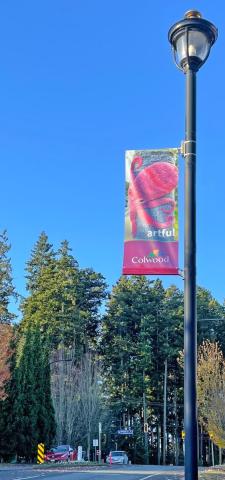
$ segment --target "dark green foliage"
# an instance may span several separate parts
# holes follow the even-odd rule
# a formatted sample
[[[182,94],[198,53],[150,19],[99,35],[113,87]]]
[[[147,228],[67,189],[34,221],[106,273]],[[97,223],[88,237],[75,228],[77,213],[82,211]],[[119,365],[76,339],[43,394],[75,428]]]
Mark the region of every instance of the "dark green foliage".
[[[139,399],[139,407],[141,407],[143,388],[150,395],[149,371],[152,363],[152,346],[151,337],[152,327],[150,319],[153,314],[151,308],[152,296],[149,282],[143,277],[131,277],[133,278],[122,277],[113,289],[107,308],[107,312],[103,320],[101,349],[104,372],[106,376],[109,380],[107,384],[107,391],[111,398],[116,401],[120,400],[120,408],[125,408],[131,411],[137,408],[137,399]]]
[[[180,354],[183,350],[183,317],[184,313],[183,304],[183,293],[174,286],[164,289],[160,281],[150,282],[144,277],[122,277],[113,289],[107,306],[107,310],[103,320],[101,350],[103,370],[108,407],[112,410],[115,424],[125,427],[132,425],[136,430],[138,420],[142,434],[137,437],[140,460],[143,455],[143,393],[146,397],[148,424],[154,426],[154,431],[150,437],[151,455],[155,452],[154,462],[157,461],[157,431],[159,427],[162,433],[164,396],[165,362],[167,362],[167,429],[174,438],[181,434],[183,426],[183,370],[178,361]],[[207,290],[198,287],[198,315],[214,318],[222,315],[223,309]],[[135,458],[137,454],[135,435],[126,446]],[[108,429],[117,441],[120,449],[125,439],[117,436],[112,426]],[[214,337],[218,332],[218,326],[214,325],[213,330]],[[203,332],[212,333],[212,325]]]
[[[78,263],[71,254],[71,250],[67,241],[63,241],[60,248],[57,253],[54,253],[45,234],[41,235],[33,251],[31,258],[27,264],[27,271],[29,271],[27,288],[32,292],[22,303],[23,319],[20,327],[25,330],[32,324],[39,324],[43,334],[50,341],[50,349],[56,348],[60,344],[75,347],[79,354],[85,349],[95,344],[98,331],[99,318],[98,309],[106,295],[106,285],[102,275],[94,272],[92,269],[79,269]]]
[[[36,428],[38,440],[38,443],[43,442],[47,447],[51,446],[52,440],[54,439],[56,427],[54,413],[51,396],[50,379],[50,369],[49,346],[45,339],[42,338],[40,332],[38,324],[32,333],[33,337],[33,364],[35,382],[35,402],[37,405],[37,411]]]
[[[10,258],[8,257],[8,253],[11,247],[8,241],[7,232],[3,231],[0,235],[0,323],[10,323],[16,316],[9,311],[9,303],[12,298],[16,299],[17,297],[13,284],[12,279],[12,271]]]
[[[11,376],[6,386],[7,398],[1,403],[2,415],[0,427],[1,447],[0,453],[5,459],[14,454],[27,460],[33,460],[36,456],[37,444],[43,442],[46,446],[50,445],[55,435],[55,422],[53,409],[50,392],[50,378],[49,363],[47,349],[41,340],[40,333],[37,326],[32,329],[29,328],[24,336],[17,339],[11,361]]]
[[[77,288],[77,306],[82,316],[85,320],[85,329],[84,336],[86,336],[86,342],[88,337],[91,345],[96,345],[96,340],[98,333],[100,318],[99,313],[99,309],[102,303],[107,297],[106,287],[107,287],[104,277],[100,273],[96,273],[93,269],[89,268],[84,269],[79,269],[79,282]]]
[[[18,372],[16,368],[16,356],[15,352],[16,346],[16,333],[12,340],[11,345],[11,356],[8,361],[9,361],[10,371],[11,375],[10,379],[6,382],[5,391],[7,396],[5,400],[1,400],[0,405],[0,455],[6,462],[15,456],[16,448],[16,430],[15,428],[16,420],[14,416],[14,405],[17,398],[18,392]]]
[[[15,328],[14,348],[10,361],[11,376],[6,385],[6,399],[0,402],[0,455],[9,460],[16,454],[30,460],[35,458],[37,443],[42,442],[49,446],[53,443],[56,429],[50,387],[50,363],[56,366],[52,370],[52,388],[54,403],[59,391],[61,398],[66,399],[62,408],[58,406],[57,416],[64,415],[71,427],[70,438],[77,442],[82,441],[88,451],[91,446],[91,438],[98,433],[98,420],[101,419],[103,427],[103,450],[107,453],[112,448],[125,449],[129,454],[129,458],[138,463],[144,462],[146,458],[144,439],[144,407],[146,399],[146,417],[149,428],[149,460],[156,463],[160,460],[159,449],[159,439],[163,434],[163,414],[165,366],[167,366],[167,428],[169,441],[167,461],[173,462],[182,457],[181,431],[183,427],[183,369],[178,360],[183,349],[183,292],[174,286],[165,289],[160,280],[150,281],[144,276],[121,277],[113,289],[107,302],[105,315],[101,318],[99,312],[102,302],[107,298],[106,285],[103,276],[89,268],[81,269],[73,256],[67,240],[62,242],[58,251],[54,251],[46,234],[42,232],[35,246],[26,267],[28,297],[24,299],[21,306],[23,317],[19,327]],[[224,321],[215,320],[224,317],[224,307],[217,302],[208,290],[198,286],[197,293],[198,319],[204,320],[198,324],[198,340],[218,340],[225,354]],[[8,240],[5,231],[0,237],[0,322],[9,323],[13,318],[8,309],[10,299],[15,293],[12,282]],[[79,368],[84,373],[85,358],[90,355],[90,367],[96,366],[95,374],[91,373],[88,384],[87,374],[79,376]],[[117,429],[129,427],[135,432],[132,437],[120,436]],[[70,368],[58,368],[66,358],[74,360]],[[94,405],[91,426],[87,406],[88,402]],[[63,426],[63,437],[66,443],[69,436]],[[174,443],[181,445],[175,453]],[[65,358],[58,355],[65,350]],[[76,399],[76,412],[72,410]],[[98,370],[101,365],[101,378]]]
[[[40,236],[31,253],[31,258],[27,263],[26,268],[27,276],[26,274],[27,283],[26,288],[32,293],[33,293],[41,288],[40,281],[41,275],[43,271],[46,267],[53,266],[54,264],[55,253],[54,253],[52,244],[49,243],[47,235],[43,231]]]
[[[133,427],[133,431],[134,433],[132,439],[130,451],[130,457],[133,458],[133,462],[138,464],[142,464],[145,463],[145,449],[144,444],[143,427],[142,422],[140,417],[136,416],[134,419]]]
[[[47,447],[52,444],[55,432],[54,414],[52,404],[50,386],[50,372],[49,365],[53,351],[57,353],[60,348],[73,352],[74,360],[82,360],[84,353],[96,347],[99,330],[99,323],[100,319],[98,311],[102,301],[106,296],[106,285],[103,276],[90,269],[81,269],[72,254],[67,240],[62,242],[58,251],[54,251],[45,233],[42,233],[32,252],[31,258],[27,263],[27,288],[30,294],[21,304],[23,317],[18,329],[18,338],[16,346],[16,363],[12,369],[10,381],[8,387],[8,396],[3,408],[13,412],[10,418],[10,428],[13,433],[13,451],[19,455],[30,459],[34,459],[38,442],[43,442]],[[67,417],[69,412],[62,413]],[[65,442],[68,442],[65,431]],[[71,387],[65,383],[67,389]]]
[[[225,353],[225,343],[223,339],[224,337],[223,333],[224,329],[225,321],[215,320],[221,318],[225,318],[225,311],[221,304],[213,297],[210,291],[202,287],[198,287],[197,292],[197,307],[198,329],[198,342],[199,346],[204,340],[220,341],[223,352]]]

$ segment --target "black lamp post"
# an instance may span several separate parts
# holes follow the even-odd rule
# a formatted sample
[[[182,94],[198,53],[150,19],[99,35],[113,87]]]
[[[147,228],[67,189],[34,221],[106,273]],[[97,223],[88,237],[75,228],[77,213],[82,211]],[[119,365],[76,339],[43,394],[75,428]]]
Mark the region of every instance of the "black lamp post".
[[[184,374],[184,407],[185,429],[185,480],[194,480],[198,479],[198,447],[197,424],[196,393],[197,336],[196,311],[196,73],[208,58],[211,47],[217,38],[217,29],[213,24],[202,18],[198,11],[192,10],[186,13],[184,19],[172,26],[169,31],[169,40],[172,45],[176,64],[186,75],[186,112],[185,133],[184,150],[183,154],[185,159],[185,223],[184,268]]]

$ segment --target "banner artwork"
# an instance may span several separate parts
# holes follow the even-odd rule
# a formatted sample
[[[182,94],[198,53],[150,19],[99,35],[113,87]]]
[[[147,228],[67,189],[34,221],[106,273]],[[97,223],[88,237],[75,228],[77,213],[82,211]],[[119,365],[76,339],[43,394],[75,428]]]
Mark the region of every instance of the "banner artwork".
[[[125,221],[125,234],[124,253],[123,274],[128,275],[164,275],[178,274],[178,207],[177,203],[178,197],[177,189],[178,179],[178,149],[164,149],[160,150],[126,150],[125,164],[126,168],[126,198]]]

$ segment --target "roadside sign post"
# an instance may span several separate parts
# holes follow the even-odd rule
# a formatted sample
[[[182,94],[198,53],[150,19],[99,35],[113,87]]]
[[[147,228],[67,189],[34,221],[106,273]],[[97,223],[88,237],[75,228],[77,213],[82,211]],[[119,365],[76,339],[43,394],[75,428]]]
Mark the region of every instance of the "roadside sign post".
[[[96,451],[96,447],[98,447],[98,439],[93,439],[93,446],[95,449],[95,463],[97,459]]]

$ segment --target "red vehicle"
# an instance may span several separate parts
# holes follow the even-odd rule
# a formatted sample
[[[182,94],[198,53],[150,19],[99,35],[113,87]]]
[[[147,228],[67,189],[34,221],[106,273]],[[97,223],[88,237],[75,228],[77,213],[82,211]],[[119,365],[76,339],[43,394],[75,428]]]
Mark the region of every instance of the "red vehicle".
[[[45,457],[45,461],[48,462],[58,462],[75,461],[77,458],[77,451],[69,445],[61,445],[56,447],[55,447],[46,452]]]

